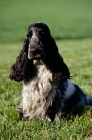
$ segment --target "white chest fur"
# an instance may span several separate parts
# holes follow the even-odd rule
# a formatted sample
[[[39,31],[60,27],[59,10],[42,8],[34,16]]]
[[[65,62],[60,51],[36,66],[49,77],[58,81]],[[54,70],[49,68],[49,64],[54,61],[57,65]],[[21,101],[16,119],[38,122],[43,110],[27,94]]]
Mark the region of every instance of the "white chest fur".
[[[27,83],[23,83],[23,87],[21,92],[22,96],[22,100],[21,102],[23,110],[23,114],[26,116],[30,116],[30,119],[36,116],[36,117],[40,118],[44,117],[46,111],[48,107],[52,102],[51,102],[53,97],[54,97],[56,93],[55,92],[55,85],[52,81],[52,75],[48,69],[43,65],[39,65],[38,72],[37,76],[33,79]]]
[[[46,65],[39,65],[37,66],[38,70],[37,75],[31,80],[28,82],[24,82],[23,85],[21,92],[21,97],[22,97],[21,101],[21,105],[20,105],[22,108],[23,112],[23,116],[25,117],[29,116],[29,119],[32,119],[34,117],[40,118],[44,118],[45,116],[45,114],[48,108],[52,103],[53,99],[54,98],[56,94],[59,89],[57,91],[57,82],[55,83],[52,78],[52,73],[50,73],[50,71],[44,66]],[[67,85],[66,89],[64,93],[64,97],[66,101],[70,96],[72,96],[73,95],[75,90],[75,86],[67,79],[66,84],[62,86],[64,86]],[[59,91],[61,95],[61,93],[63,92]],[[62,98],[61,101],[62,103]],[[60,97],[61,99],[61,96]]]

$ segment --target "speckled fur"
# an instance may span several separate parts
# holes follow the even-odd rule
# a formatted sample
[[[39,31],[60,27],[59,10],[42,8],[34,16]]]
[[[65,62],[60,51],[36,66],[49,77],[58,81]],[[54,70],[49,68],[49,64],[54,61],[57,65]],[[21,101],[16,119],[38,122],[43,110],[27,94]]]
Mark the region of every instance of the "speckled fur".
[[[21,101],[19,106],[17,110],[20,114],[24,120],[30,120],[33,118],[45,119],[49,121],[50,122],[54,121],[58,122],[60,120],[62,112],[65,111],[69,113],[72,110],[76,111],[78,106],[79,109],[82,106],[88,105],[92,106],[92,97],[85,95],[83,91],[76,85],[75,85],[69,80],[71,76],[70,77],[70,72],[68,67],[59,53],[58,48],[55,41],[51,35],[50,32],[49,28],[46,24],[38,22],[33,24],[29,26],[27,35],[25,40],[23,44],[23,47],[18,57],[17,56],[16,62],[12,65],[10,74],[10,78],[18,82],[22,81],[23,83],[22,89],[21,92]]]

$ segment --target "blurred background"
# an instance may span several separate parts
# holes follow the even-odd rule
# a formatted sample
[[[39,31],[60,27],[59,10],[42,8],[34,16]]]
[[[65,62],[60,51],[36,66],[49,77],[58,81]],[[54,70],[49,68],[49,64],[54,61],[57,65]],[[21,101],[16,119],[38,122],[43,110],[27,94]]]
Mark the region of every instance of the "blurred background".
[[[22,41],[25,37],[27,32],[27,29],[30,24],[34,22],[40,21],[46,23],[49,27],[51,31],[52,35],[55,39],[68,39],[91,38],[92,36],[92,0],[45,0],[14,0],[16,1],[10,0],[0,0],[0,43],[5,43],[9,42],[14,43]]]

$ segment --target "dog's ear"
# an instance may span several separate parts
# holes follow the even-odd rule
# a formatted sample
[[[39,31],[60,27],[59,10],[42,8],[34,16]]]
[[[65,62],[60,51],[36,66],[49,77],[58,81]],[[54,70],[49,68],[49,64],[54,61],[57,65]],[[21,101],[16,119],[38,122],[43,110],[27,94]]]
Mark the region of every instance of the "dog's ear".
[[[68,67],[64,61],[63,57],[59,54],[59,51],[56,43],[54,39],[53,38],[52,36],[51,38],[51,43],[53,47],[52,52],[53,50],[53,54],[55,57],[56,58],[52,60],[54,60],[54,65],[56,65],[56,73],[58,73],[59,74],[61,78],[69,78],[70,80],[71,75],[70,77],[70,72]]]
[[[18,82],[22,81],[25,77],[25,75],[27,70],[28,60],[29,62],[28,57],[28,50],[29,40],[27,39],[26,38],[23,44],[23,47],[19,55],[16,60],[15,64],[12,65],[10,74],[10,78],[13,80],[17,81]]]
[[[53,50],[53,54],[58,54],[58,48],[54,38],[50,35],[50,41],[49,42],[51,47],[50,48],[52,49],[51,53]]]
[[[71,75],[70,77],[70,72],[68,67],[64,61],[63,60],[61,56],[60,57],[60,64],[59,62],[57,67],[60,69],[60,73],[59,73],[61,78],[66,78],[70,79]]]
[[[70,77],[70,72],[68,67],[59,53],[58,52],[58,56],[57,54],[54,60],[53,58],[54,63],[53,66],[54,64],[54,69],[58,79],[59,76],[61,78],[59,79],[66,78],[70,79],[71,75]]]
[[[46,51],[47,55],[46,60],[44,61],[47,66],[52,72],[53,74],[54,72],[54,76],[55,74],[58,79],[58,77],[65,78],[70,78],[70,72],[68,67],[65,63],[62,56],[59,54],[59,51],[56,43],[54,39],[51,35],[50,33],[48,40],[50,41],[48,41],[49,43]]]

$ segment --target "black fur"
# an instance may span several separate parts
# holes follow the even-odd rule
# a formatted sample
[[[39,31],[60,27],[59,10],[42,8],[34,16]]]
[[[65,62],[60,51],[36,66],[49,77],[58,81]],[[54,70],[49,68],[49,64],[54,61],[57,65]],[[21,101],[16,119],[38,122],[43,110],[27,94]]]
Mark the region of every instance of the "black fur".
[[[27,78],[28,78],[29,75],[34,75],[34,71],[35,71],[33,63],[33,57],[30,61],[28,58],[28,47],[30,43],[32,53],[37,51],[37,48],[39,51],[39,48],[44,50],[43,51],[45,52],[46,56],[44,59],[42,58],[43,63],[44,63],[53,74],[57,77],[66,78],[70,78],[70,74],[69,70],[67,66],[64,62],[62,57],[60,55],[58,51],[58,48],[56,44],[54,39],[53,38],[50,33],[50,31],[47,25],[43,23],[34,23],[29,26],[27,36],[24,42],[23,47],[19,55],[16,60],[15,64],[12,66],[10,76],[11,79],[16,81],[19,82]],[[35,38],[31,38],[33,33],[32,27],[33,28],[36,35],[38,39],[38,42]],[[42,46],[39,44],[43,44],[42,45],[43,48],[39,47]]]
[[[49,28],[46,24],[38,22],[38,23],[31,24],[28,29],[27,35],[23,45],[23,47],[19,55],[16,60],[15,64],[11,67],[10,78],[18,82],[22,81],[24,82],[24,86],[26,86],[26,83],[29,84],[31,83],[28,81],[34,80],[38,75],[39,65],[37,68],[35,61],[39,62],[40,61],[41,61],[41,65],[45,65],[47,71],[47,68],[52,75],[52,81],[47,81],[52,84],[51,85],[52,87],[55,83],[55,95],[51,102],[51,103],[45,113],[46,116],[52,121],[54,121],[58,115],[58,119],[62,112],[62,111],[66,111],[69,114],[72,109],[75,113],[80,106],[90,105],[91,107],[92,103],[92,97],[86,96],[82,90],[76,85],[72,84],[72,86],[74,89],[73,93],[68,93],[71,95],[70,96],[67,100],[66,97],[66,91],[68,91],[69,84],[72,83],[69,81],[70,77],[70,73],[68,67],[65,63],[61,55],[59,54],[58,49],[58,48],[55,41],[51,35]],[[25,113],[25,111],[23,111],[23,105],[21,108],[21,105],[18,109],[18,110],[23,117],[27,119],[30,117],[29,112],[28,116],[24,117]],[[38,85],[35,85],[34,91],[37,86],[38,86],[37,93],[40,90]],[[25,97],[26,91],[25,94],[23,92],[23,97]],[[31,95],[31,96],[35,93],[30,93]],[[43,95],[44,97],[44,93],[42,93]],[[27,90],[30,92],[29,89]],[[48,95],[49,97],[49,92]]]

